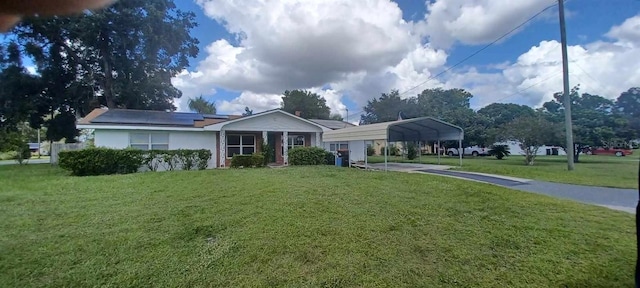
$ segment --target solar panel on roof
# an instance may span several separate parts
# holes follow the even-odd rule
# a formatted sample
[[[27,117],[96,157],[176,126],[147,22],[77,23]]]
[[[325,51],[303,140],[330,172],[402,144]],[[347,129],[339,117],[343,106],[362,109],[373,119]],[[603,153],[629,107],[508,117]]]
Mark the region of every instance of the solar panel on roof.
[[[189,126],[193,126],[194,121],[200,120],[204,120],[203,116],[199,114],[193,113],[171,112],[155,111],[128,110],[110,110],[93,119],[91,122],[94,123],[125,124],[159,125]]]

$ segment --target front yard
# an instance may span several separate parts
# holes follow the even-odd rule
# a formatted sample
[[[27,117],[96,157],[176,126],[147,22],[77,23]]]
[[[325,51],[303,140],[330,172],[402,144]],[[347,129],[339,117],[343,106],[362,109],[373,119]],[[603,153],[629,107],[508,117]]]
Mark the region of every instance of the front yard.
[[[530,179],[571,184],[623,188],[638,188],[638,171],[640,150],[636,150],[635,154],[624,157],[585,155],[580,155],[580,163],[575,164],[575,171],[567,171],[566,157],[562,156],[537,156],[534,166],[524,166],[522,155],[513,155],[502,160],[498,160],[493,157],[479,157],[465,156],[462,168],[453,168],[465,171],[486,173]],[[421,163],[430,164],[437,164],[437,156],[422,156],[421,159],[409,160],[393,156],[389,158],[389,162]],[[458,157],[441,156],[441,165],[459,166]],[[384,156],[370,156],[368,160],[371,163],[384,163]]]
[[[45,165],[13,166],[0,167],[0,287],[104,286],[261,287],[267,286],[360,287],[632,287],[635,261],[635,229],[633,216],[626,213],[444,177],[414,174],[373,172],[333,167],[292,167],[280,169],[255,169],[163,172],[91,177],[71,177],[61,170]]]

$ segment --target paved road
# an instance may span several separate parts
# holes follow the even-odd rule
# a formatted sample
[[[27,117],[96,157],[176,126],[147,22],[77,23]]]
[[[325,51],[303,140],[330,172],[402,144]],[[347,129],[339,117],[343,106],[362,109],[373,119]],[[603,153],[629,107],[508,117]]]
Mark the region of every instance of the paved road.
[[[579,202],[607,207],[613,209],[631,213],[635,213],[635,209],[638,199],[638,191],[634,189],[627,189],[587,186],[557,183],[531,180],[516,180],[499,177],[464,172],[445,170],[434,170],[427,169],[419,171],[428,173],[454,177],[489,183],[517,190],[546,195],[554,197],[569,199]]]
[[[417,172],[426,173],[488,183],[505,187],[512,189],[572,200],[579,202],[607,207],[613,209],[631,213],[635,213],[635,209],[638,199],[638,191],[635,189],[626,189],[564,184],[494,175],[478,173],[446,170],[450,168],[446,166],[396,163],[389,163],[388,169],[391,171],[410,172]],[[371,164],[370,167],[377,169],[384,169],[384,163],[380,164]]]

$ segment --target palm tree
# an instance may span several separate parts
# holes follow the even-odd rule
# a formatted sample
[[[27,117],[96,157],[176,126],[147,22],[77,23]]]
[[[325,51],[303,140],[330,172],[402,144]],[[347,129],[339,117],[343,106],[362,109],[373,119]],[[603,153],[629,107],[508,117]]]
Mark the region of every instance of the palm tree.
[[[189,99],[188,106],[191,111],[203,114],[215,114],[216,112],[216,107],[214,102],[207,101],[201,94],[198,98]]]
[[[493,156],[500,160],[510,155],[510,150],[509,146],[505,145],[493,145],[488,152],[488,155]]]

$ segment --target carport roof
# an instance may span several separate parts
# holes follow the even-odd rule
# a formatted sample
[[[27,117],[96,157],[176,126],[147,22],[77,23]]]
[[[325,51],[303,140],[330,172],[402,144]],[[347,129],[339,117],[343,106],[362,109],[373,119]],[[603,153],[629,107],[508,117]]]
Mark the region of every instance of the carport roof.
[[[462,128],[446,122],[430,117],[417,118],[387,122],[351,127],[325,132],[323,135],[323,142],[351,141],[362,140],[386,140],[390,142],[401,141],[425,141],[448,140],[462,140],[464,136],[464,132]]]

